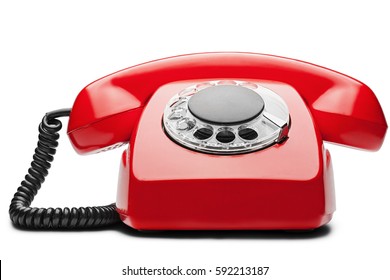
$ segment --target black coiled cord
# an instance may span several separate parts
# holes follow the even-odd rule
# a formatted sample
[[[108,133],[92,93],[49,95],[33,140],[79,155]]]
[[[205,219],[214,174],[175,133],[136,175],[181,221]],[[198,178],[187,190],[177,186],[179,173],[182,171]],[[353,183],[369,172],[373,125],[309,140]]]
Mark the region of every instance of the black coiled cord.
[[[14,196],[11,202],[9,210],[10,218],[15,225],[22,228],[41,229],[74,229],[98,227],[109,225],[116,223],[120,220],[114,204],[104,206],[71,208],[44,208],[30,207],[34,198],[48,174],[48,170],[51,166],[58,143],[59,135],[57,132],[61,130],[63,124],[56,118],[70,115],[70,109],[62,109],[46,113],[39,127],[39,140],[28,172]]]

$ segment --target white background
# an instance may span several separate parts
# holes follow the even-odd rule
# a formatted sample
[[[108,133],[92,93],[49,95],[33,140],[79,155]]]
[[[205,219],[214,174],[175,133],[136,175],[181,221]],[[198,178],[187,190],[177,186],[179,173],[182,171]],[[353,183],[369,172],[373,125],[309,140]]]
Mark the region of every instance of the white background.
[[[210,51],[244,51],[266,53],[301,59],[345,73],[364,82],[373,89],[382,105],[386,115],[390,116],[390,86],[389,79],[390,51],[388,7],[386,1],[328,1],[322,4],[315,1],[103,1],[63,1],[2,1],[0,7],[0,59],[1,121],[0,254],[4,279],[125,279],[120,270],[128,265],[132,267],[145,266],[152,268],[166,266],[198,267],[212,269],[216,266],[270,266],[269,275],[263,279],[390,279],[388,264],[390,248],[389,234],[390,190],[388,171],[390,165],[389,136],[378,153],[367,152],[326,144],[333,157],[336,186],[337,212],[328,227],[314,233],[298,235],[272,232],[260,232],[140,234],[124,226],[109,229],[83,232],[43,232],[23,231],[13,228],[8,217],[9,201],[27,170],[37,139],[37,126],[46,111],[71,106],[77,94],[85,85],[102,76],[123,68],[154,59],[186,53]],[[34,202],[33,206],[74,206],[109,203],[115,201],[117,176],[121,149],[106,153],[82,157],[74,152],[63,132],[59,150],[50,174]],[[236,277],[227,279],[257,279],[258,277]],[[194,279],[215,279],[215,277],[188,277]]]

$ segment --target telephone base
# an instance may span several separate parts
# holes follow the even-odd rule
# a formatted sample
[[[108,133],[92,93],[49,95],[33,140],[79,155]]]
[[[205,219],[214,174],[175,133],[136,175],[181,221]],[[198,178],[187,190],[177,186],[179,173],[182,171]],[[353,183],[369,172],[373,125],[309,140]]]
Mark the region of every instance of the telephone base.
[[[245,154],[224,156],[201,153],[179,146],[166,136],[161,127],[161,113],[172,94],[201,81],[191,81],[171,83],[163,86],[152,96],[140,119],[137,129],[130,141],[130,145],[122,156],[118,187],[117,210],[123,222],[136,229],[147,230],[301,230],[317,228],[329,222],[335,209],[332,165],[329,152],[323,147],[321,135],[316,131],[312,117],[300,95],[289,85],[267,81],[255,81],[279,94],[290,108],[291,120],[300,119],[299,124],[292,122],[288,140],[265,149]]]

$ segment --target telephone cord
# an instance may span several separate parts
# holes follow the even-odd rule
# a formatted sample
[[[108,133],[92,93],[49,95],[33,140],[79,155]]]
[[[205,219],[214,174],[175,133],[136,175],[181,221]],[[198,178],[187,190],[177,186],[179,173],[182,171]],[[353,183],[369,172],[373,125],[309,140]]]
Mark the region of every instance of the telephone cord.
[[[39,140],[33,156],[33,160],[24,179],[14,195],[9,208],[10,217],[14,225],[21,228],[36,229],[80,229],[100,227],[110,225],[120,221],[119,216],[114,203],[106,206],[62,208],[44,208],[30,207],[33,200],[44,181],[55,155],[60,135],[58,133],[62,127],[62,122],[56,118],[69,116],[71,109],[61,109],[55,111],[49,112],[44,116],[39,126]]]

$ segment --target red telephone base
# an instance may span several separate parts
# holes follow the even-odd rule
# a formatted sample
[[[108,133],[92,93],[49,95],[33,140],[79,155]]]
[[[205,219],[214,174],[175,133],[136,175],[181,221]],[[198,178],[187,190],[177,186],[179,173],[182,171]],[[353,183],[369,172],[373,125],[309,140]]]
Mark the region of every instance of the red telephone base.
[[[200,153],[180,146],[169,139],[162,129],[162,114],[165,105],[174,94],[191,85],[201,82],[201,79],[167,84],[157,90],[142,113],[138,126],[132,136],[129,147],[123,154],[121,163],[117,201],[117,208],[123,222],[138,230],[268,230],[272,229],[291,230],[315,229],[329,222],[335,209],[333,175],[330,154],[323,146],[321,136],[316,128],[310,112],[296,90],[287,84],[261,80],[252,80],[279,94],[289,107],[292,123],[287,141],[262,150],[246,154],[225,156]]]

